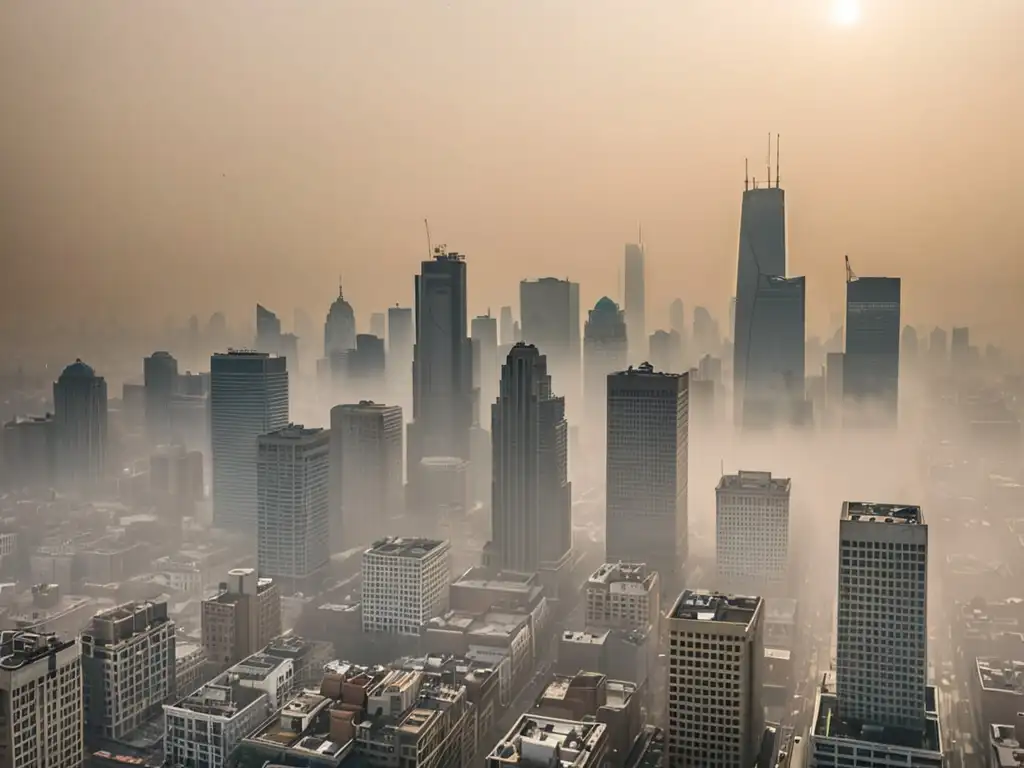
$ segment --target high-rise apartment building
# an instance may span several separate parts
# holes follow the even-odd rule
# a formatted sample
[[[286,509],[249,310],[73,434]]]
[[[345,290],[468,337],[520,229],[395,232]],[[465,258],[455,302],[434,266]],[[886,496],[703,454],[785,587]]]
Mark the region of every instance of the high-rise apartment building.
[[[789,513],[791,482],[788,478],[773,478],[770,472],[740,470],[737,475],[723,475],[716,489],[716,549],[719,584],[731,590],[759,589],[766,594],[786,583],[789,570]]]
[[[684,590],[668,613],[669,665],[667,739],[668,764],[674,768],[748,768],[756,764],[764,733],[764,709],[761,697],[764,648],[764,602],[761,597],[737,596],[694,590]]]
[[[416,339],[413,370],[413,423],[409,426],[408,444],[410,483],[415,484],[414,474],[422,458],[434,456],[443,456],[470,459],[470,431],[473,421],[472,360],[466,303],[466,262],[464,256],[438,246],[432,259],[421,263],[421,273],[415,277],[416,312]]]
[[[214,525],[251,531],[255,535],[257,519],[257,437],[288,425],[289,383],[285,358],[273,357],[266,353],[246,351],[231,351],[212,355],[210,407],[213,511]]]
[[[490,407],[496,395],[500,376],[500,363],[498,357],[498,330],[497,319],[489,314],[473,318],[471,325],[471,335],[473,350],[473,386],[476,391],[478,404],[474,415],[477,422],[485,428],[489,428]]]
[[[878,726],[922,730],[925,721],[927,673],[927,570],[928,529],[920,506],[855,502],[844,502],[840,521],[839,574],[836,668],[836,691],[841,718]]]
[[[492,406],[492,553],[497,567],[510,571],[533,572],[562,562],[571,550],[571,489],[567,477],[568,436],[564,399],[553,394],[551,378],[547,371],[547,360],[534,345],[520,342],[511,349],[502,370],[499,396]]]
[[[843,388],[845,403],[844,422],[849,425],[864,425],[895,426],[898,418],[898,407],[901,313],[901,282],[899,278],[875,277],[856,277],[852,276],[847,282],[846,344],[843,368]]]
[[[338,405],[331,409],[330,451],[331,481],[330,524],[332,547],[338,550],[369,542],[384,532],[383,527],[404,510],[403,461],[403,418],[401,407],[364,401],[359,403]]]
[[[300,425],[290,425],[258,437],[257,464],[257,563],[260,574],[271,579],[287,593],[315,591],[323,577],[330,559],[329,536],[330,508],[329,504],[330,434],[322,428],[306,428]]]
[[[82,674],[84,689],[85,728],[89,739],[120,740],[149,720],[176,691],[175,623],[169,619],[167,602],[126,603],[97,614],[81,636]]]
[[[152,443],[166,442],[170,434],[171,422],[170,406],[172,398],[176,391],[179,377],[177,360],[167,351],[158,351],[144,359],[145,415],[147,436]]]
[[[390,537],[377,542],[363,554],[362,631],[418,636],[428,620],[442,613],[448,606],[450,580],[450,545],[448,541],[430,539]]]
[[[592,427],[596,441],[599,445],[604,434],[608,374],[626,368],[628,364],[628,346],[627,329],[623,312],[615,302],[607,297],[602,297],[589,313],[584,329],[584,388],[585,418],[583,423]]]
[[[207,661],[223,669],[263,648],[281,633],[281,592],[271,578],[259,578],[253,568],[237,568],[229,571],[227,581],[221,583],[218,594],[202,601],[201,616],[201,627],[203,647]]]
[[[80,768],[84,756],[83,733],[83,706],[80,645],[77,640],[63,641],[56,636],[17,631],[3,633],[0,643],[0,707],[5,715],[0,722],[0,765],[4,768]]]
[[[333,354],[346,352],[356,347],[356,326],[354,310],[349,302],[344,299],[343,290],[339,282],[338,296],[330,307],[325,321],[324,332],[324,358],[330,359]]]
[[[579,290],[580,284],[551,277],[535,280],[523,280],[520,284],[521,339],[536,346],[546,357],[554,388],[562,393],[571,407],[575,405],[580,392],[581,348]]]
[[[94,488],[105,476],[107,457],[107,387],[104,378],[96,375],[93,369],[79,360],[67,366],[53,386],[56,463],[58,482],[68,488]]]
[[[607,376],[606,561],[645,562],[661,574],[663,589],[673,589],[685,571],[688,546],[687,508],[689,379],[688,374],[659,373],[647,364]]]
[[[643,563],[628,563],[618,562],[602,564],[588,579],[585,585],[586,595],[586,608],[585,621],[588,629],[614,629],[646,631],[653,626],[657,637],[660,621],[660,583],[658,573],[651,570]]]
[[[648,358],[648,340],[646,328],[645,287],[645,250],[642,244],[626,244],[624,256],[625,291],[624,306],[629,344],[630,359],[634,362],[642,362]]]

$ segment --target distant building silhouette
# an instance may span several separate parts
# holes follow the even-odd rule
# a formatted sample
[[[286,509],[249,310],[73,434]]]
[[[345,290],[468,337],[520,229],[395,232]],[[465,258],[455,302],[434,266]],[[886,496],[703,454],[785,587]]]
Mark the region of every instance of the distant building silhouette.
[[[500,346],[511,346],[517,340],[516,333],[514,329],[515,323],[511,306],[503,306],[500,310]]]
[[[624,314],[616,303],[608,297],[602,297],[589,313],[584,332],[584,397],[586,409],[585,423],[592,426],[596,437],[603,439],[607,390],[607,377],[610,372],[624,369],[628,363],[628,338]]]
[[[896,426],[898,415],[901,282],[899,278],[877,277],[855,277],[847,282],[846,347],[843,364],[843,390],[847,411],[844,421],[851,425],[863,425],[877,415],[877,420],[870,422],[880,426]]]
[[[106,381],[79,359],[67,366],[53,386],[57,481],[62,487],[82,489],[95,488],[106,475],[108,443],[108,402]]]
[[[670,331],[658,330],[651,334],[649,341],[650,361],[655,368],[663,371],[679,373],[683,371],[682,342],[679,332],[674,329]]]
[[[354,311],[350,303],[344,299],[342,286],[339,284],[338,296],[332,304],[326,317],[324,329],[324,358],[330,359],[334,353],[345,352],[356,347],[356,327]]]
[[[256,350],[272,354],[280,354],[280,343],[282,332],[281,321],[275,313],[257,303],[255,312],[256,316],[256,334],[254,344]]]
[[[371,313],[369,325],[369,333],[372,335],[384,340],[386,339],[386,317],[383,312]]]
[[[642,244],[626,244],[624,258],[625,286],[624,306],[629,346],[629,355],[631,360],[638,362],[646,359],[648,355],[648,340],[646,328],[645,267],[645,252]]]
[[[490,414],[490,407],[496,395],[500,373],[500,367],[498,357],[498,326],[496,318],[489,314],[473,318],[471,325],[471,336],[473,352],[473,385],[477,395],[477,405],[474,412],[475,422],[489,430]]]
[[[406,409],[411,409],[413,351],[415,334],[412,308],[395,306],[388,309],[388,337],[386,367],[389,395],[392,401]]]
[[[970,332],[968,327],[952,327],[950,350],[950,359],[954,373],[962,373],[969,364],[971,359],[970,346]]]
[[[565,397],[569,408],[577,405],[580,389],[581,344],[580,323],[579,284],[551,277],[535,280],[522,280],[520,286],[521,339],[527,343],[536,345],[547,359],[549,373],[553,381],[553,387]]]
[[[170,434],[171,424],[170,404],[177,390],[179,376],[177,360],[167,351],[159,351],[144,359],[145,413],[146,430],[148,439],[154,444],[166,442]]]

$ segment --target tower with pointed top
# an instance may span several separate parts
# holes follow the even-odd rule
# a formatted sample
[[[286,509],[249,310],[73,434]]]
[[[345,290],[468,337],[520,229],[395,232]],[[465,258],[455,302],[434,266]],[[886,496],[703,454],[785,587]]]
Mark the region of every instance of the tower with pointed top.
[[[354,310],[349,302],[345,300],[341,280],[339,276],[338,296],[329,309],[325,323],[324,338],[324,357],[330,361],[333,354],[346,352],[356,348],[356,327]]]

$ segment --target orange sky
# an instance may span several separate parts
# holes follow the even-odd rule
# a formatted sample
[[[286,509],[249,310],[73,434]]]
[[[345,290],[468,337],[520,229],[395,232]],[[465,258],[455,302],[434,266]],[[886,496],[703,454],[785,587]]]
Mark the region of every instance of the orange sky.
[[[843,301],[843,254],[849,252],[856,272],[903,276],[905,319],[917,323],[970,323],[977,337],[1005,340],[1017,330],[1024,275],[1021,199],[1024,71],[1024,3],[1019,0],[863,0],[859,25],[841,28],[830,22],[831,0],[220,0],[211,3],[173,0],[34,0],[0,5],[0,326],[72,322],[99,304],[101,314],[154,321],[222,308],[237,322],[258,299],[290,321],[293,307],[304,304],[318,321],[334,294],[339,271],[363,323],[371,311],[411,301],[412,275],[426,250],[422,219],[429,216],[434,239],[469,255],[471,313],[517,301],[517,280],[551,274],[577,279],[587,305],[604,293],[615,295],[623,244],[642,222],[648,253],[648,327],[665,325],[670,298],[710,305],[722,319],[734,285],[743,157],[762,178],[768,131],[782,134],[782,182],[787,191],[791,271],[808,277],[809,331],[818,333]]]

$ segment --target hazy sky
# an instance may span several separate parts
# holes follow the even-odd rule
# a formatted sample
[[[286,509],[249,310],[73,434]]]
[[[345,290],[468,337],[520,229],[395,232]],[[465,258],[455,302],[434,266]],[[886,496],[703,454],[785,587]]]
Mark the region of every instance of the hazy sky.
[[[862,0],[858,24],[837,25],[830,0],[78,0],[0,1],[0,326],[55,317],[66,323],[100,305],[102,314],[151,320],[222,308],[236,321],[258,299],[290,321],[293,306],[305,305],[319,322],[341,273],[360,318],[395,302],[411,303],[412,274],[426,251],[422,220],[429,216],[434,240],[469,254],[470,312],[517,302],[517,280],[551,274],[580,280],[584,304],[616,291],[623,246],[642,220],[648,251],[648,326],[665,325],[669,299],[709,304],[721,318],[734,287],[743,160],[763,179],[768,131],[782,134],[782,179],[787,195],[791,272],[808,276],[809,323],[815,332],[843,305],[843,253],[860,273],[903,276],[905,319],[919,323],[970,323],[982,337],[1016,333],[1024,284],[1023,198],[1024,1],[1013,0]]]

